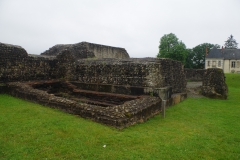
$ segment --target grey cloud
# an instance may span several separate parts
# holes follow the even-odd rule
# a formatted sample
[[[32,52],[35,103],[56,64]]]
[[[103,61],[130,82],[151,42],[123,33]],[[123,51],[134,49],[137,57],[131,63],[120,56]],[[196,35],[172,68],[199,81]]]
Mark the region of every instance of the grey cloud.
[[[39,54],[55,44],[64,44],[77,43],[83,41],[126,48],[131,57],[155,57],[158,52],[159,39],[164,35],[172,32],[190,48],[205,42],[223,45],[228,36],[232,33],[237,42],[240,42],[240,31],[239,33],[240,23],[239,19],[240,11],[240,1],[236,0],[231,0],[227,1],[223,0],[197,0],[193,1],[185,0],[180,1],[178,0],[123,0],[119,1],[115,0],[34,0],[23,0],[19,1],[13,0],[0,0],[0,42],[20,45],[26,49],[28,53]]]

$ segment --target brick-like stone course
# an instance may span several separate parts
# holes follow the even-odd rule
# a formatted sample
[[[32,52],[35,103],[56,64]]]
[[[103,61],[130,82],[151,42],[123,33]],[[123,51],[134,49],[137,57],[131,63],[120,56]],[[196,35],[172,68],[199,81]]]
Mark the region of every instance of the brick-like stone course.
[[[18,46],[7,44],[0,43],[0,82],[18,81],[39,80],[47,79],[58,78],[56,70],[57,62],[56,58],[48,57],[47,58],[39,56],[32,56],[27,54],[26,50],[19,46]]]
[[[173,90],[173,93],[185,92],[186,87],[186,83],[185,76],[182,64],[179,62],[168,59],[146,58],[141,58],[137,59],[109,59],[89,60],[83,61],[85,60],[77,61],[76,72],[71,79],[77,78],[77,82],[88,84],[111,84],[117,86],[133,86],[141,88],[142,87],[158,88],[168,86],[172,86]]]
[[[161,86],[159,87],[171,86],[172,88],[172,93],[177,93],[186,92],[186,86],[187,82],[185,76],[184,70],[183,66],[184,67],[181,62],[172,60],[170,59],[160,59],[160,63],[161,65],[160,70],[160,74],[158,78],[155,80],[159,79],[161,83]]]
[[[130,93],[142,90],[143,92],[145,88],[158,88],[168,86],[172,86],[172,92],[175,93],[185,92],[186,84],[185,76],[182,63],[168,59],[147,58],[125,59],[93,59],[81,60],[77,59],[69,49],[62,50],[56,57],[38,56],[27,55],[26,51],[22,48],[18,46],[8,45],[1,44],[0,52],[0,56],[3,55],[0,61],[1,66],[0,73],[0,81],[4,82],[13,81],[43,80],[52,79],[59,79],[59,78],[71,81],[75,81],[79,83],[103,85],[112,85],[117,91],[124,90]]]

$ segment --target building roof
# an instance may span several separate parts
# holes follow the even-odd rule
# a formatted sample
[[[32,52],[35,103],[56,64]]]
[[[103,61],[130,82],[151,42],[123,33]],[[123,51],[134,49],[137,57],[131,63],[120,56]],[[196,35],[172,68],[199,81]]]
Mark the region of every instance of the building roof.
[[[240,59],[240,49],[221,49],[213,48],[206,57],[207,58],[214,58],[229,59]]]

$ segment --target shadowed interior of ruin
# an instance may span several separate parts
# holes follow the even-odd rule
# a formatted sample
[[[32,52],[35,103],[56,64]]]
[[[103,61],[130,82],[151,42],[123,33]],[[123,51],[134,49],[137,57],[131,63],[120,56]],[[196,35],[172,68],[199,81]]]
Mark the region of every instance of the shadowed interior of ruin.
[[[47,93],[52,94],[56,96],[65,98],[76,101],[76,102],[81,103],[85,103],[94,105],[98,106],[107,107],[124,104],[126,101],[130,101],[141,97],[137,96],[119,94],[116,94],[103,92],[99,92],[86,90],[81,89],[69,82],[59,81],[39,81],[37,82],[30,82],[27,84],[31,86],[35,89],[44,90],[42,91],[47,91]]]

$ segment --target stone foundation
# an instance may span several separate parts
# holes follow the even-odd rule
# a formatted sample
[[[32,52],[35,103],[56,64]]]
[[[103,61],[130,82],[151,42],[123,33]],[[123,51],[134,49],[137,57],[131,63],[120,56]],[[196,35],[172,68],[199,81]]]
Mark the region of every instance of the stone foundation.
[[[18,82],[11,82],[7,84],[8,88],[7,93],[13,96],[38,103],[50,107],[59,109],[72,114],[78,115],[82,117],[91,119],[97,122],[108,125],[118,128],[124,128],[131,125],[141,122],[145,121],[151,117],[157,114],[161,111],[161,99],[157,97],[146,96],[136,97],[132,100],[128,100],[124,103],[118,105],[106,106],[102,106],[83,103],[77,99],[72,99],[60,97],[54,94],[50,94],[46,91],[32,88],[33,82],[22,83]]]
[[[87,118],[100,123],[115,127],[121,129],[137,123],[141,123],[146,121],[150,118],[161,112],[162,108],[162,101],[159,97],[149,96],[131,96],[115,94],[104,93],[98,92],[88,92],[84,91],[68,82],[52,81],[35,81],[31,82],[8,82],[5,88],[5,93],[6,93],[19,98],[30,101],[61,110],[68,113],[78,115],[84,118]],[[167,107],[179,103],[185,99],[186,99],[187,95],[186,93],[178,93],[180,94],[175,94],[167,100]],[[59,93],[65,94],[60,96]],[[107,99],[104,98],[105,95]],[[90,100],[89,98],[90,93]]]

